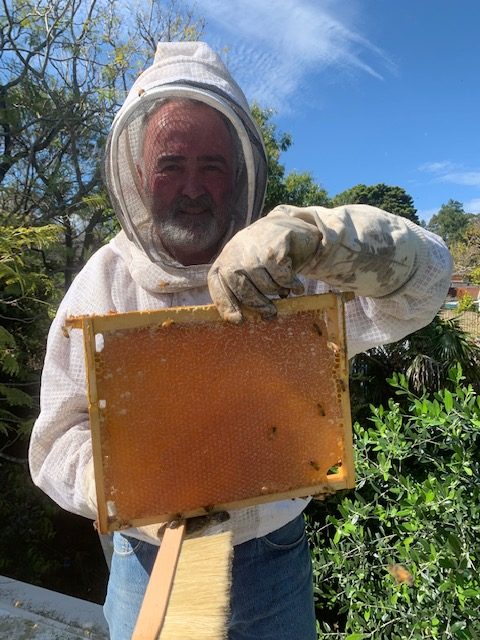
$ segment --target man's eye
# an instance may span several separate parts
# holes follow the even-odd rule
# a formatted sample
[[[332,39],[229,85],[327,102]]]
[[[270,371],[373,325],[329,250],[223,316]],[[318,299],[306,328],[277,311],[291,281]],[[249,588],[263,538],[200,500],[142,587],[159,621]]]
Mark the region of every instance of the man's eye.
[[[203,170],[207,172],[218,173],[223,173],[224,171],[223,167],[220,165],[215,164],[212,164],[208,165],[204,165]]]
[[[163,165],[159,165],[156,170],[157,173],[174,173],[180,171],[180,166],[176,164],[167,164]]]

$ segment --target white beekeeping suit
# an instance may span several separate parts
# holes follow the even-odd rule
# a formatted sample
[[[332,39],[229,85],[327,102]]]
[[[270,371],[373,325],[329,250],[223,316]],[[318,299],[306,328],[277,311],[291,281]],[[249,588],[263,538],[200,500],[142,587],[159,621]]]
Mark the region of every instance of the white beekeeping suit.
[[[61,330],[68,315],[98,314],[210,303],[213,298],[224,318],[238,322],[242,304],[256,308],[265,315],[272,313],[266,296],[305,289],[307,293],[323,292],[331,288],[356,291],[356,298],[347,304],[347,331],[350,356],[378,344],[394,341],[428,323],[441,305],[448,289],[451,262],[443,241],[406,220],[362,204],[334,209],[281,207],[259,220],[266,186],[266,159],[263,145],[244,96],[217,56],[203,43],[161,43],[153,65],[139,76],[113,124],[105,154],[105,177],[110,196],[123,230],[106,246],[98,251],[75,279],[63,301],[50,330],[42,382],[41,411],[31,437],[30,464],[33,481],[65,509],[90,518],[96,518],[82,335],[74,330],[67,336]],[[189,221],[184,235],[170,235],[169,227],[161,223],[166,198],[162,188],[163,177],[183,169],[181,144],[178,152],[168,134],[168,119],[181,103],[183,111],[202,118],[207,107],[214,110],[222,132],[207,155],[200,149],[200,167],[213,182],[220,171],[228,174],[228,188],[216,190],[217,197],[195,196],[194,206],[181,200],[171,211]],[[232,528],[236,544],[267,534],[294,519],[304,508],[307,500],[295,499],[238,510],[221,526]],[[208,130],[194,140],[189,138],[192,122],[176,123],[182,144],[202,145],[208,139]],[[178,259],[188,241],[198,253],[190,261]],[[143,531],[129,530],[129,535],[147,539]],[[210,271],[210,293],[206,281]],[[231,154],[221,150],[231,146]]]

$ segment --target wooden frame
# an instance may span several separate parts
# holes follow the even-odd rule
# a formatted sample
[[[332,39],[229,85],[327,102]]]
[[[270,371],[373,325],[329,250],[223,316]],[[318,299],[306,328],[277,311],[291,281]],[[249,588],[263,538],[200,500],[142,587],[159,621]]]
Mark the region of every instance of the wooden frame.
[[[88,394],[99,518],[99,530],[103,532],[277,500],[329,492],[354,486],[354,477],[344,318],[344,297],[331,293],[277,300],[277,320],[263,321],[249,313],[243,325],[235,326],[221,320],[214,305],[70,318],[67,323],[71,328],[83,328],[88,385]]]

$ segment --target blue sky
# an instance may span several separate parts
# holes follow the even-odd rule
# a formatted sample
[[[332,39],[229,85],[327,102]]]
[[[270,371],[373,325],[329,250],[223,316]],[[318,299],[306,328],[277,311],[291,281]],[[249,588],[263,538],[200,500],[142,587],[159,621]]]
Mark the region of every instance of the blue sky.
[[[293,146],[283,157],[287,170],[311,171],[316,181],[332,196],[358,183],[371,184],[382,182],[403,187],[413,198],[420,218],[427,220],[450,198],[459,200],[469,212],[480,213],[480,0],[302,0],[198,0],[196,10],[206,18],[205,40],[221,54],[250,101],[276,109],[275,122],[280,130],[293,134]]]

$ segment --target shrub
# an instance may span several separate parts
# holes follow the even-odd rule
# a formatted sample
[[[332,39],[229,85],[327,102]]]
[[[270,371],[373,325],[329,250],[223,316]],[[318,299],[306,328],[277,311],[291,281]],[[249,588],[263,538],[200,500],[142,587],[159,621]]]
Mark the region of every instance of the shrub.
[[[472,310],[475,308],[474,305],[474,300],[473,298],[470,294],[466,293],[459,299],[458,307],[458,311],[462,312],[465,311]]]
[[[480,266],[478,266],[473,269],[470,273],[470,281],[474,284],[480,284]]]
[[[387,408],[373,408],[369,424],[355,424],[357,486],[354,492],[335,496],[325,503],[314,503],[310,510],[309,534],[312,546],[320,639],[418,640],[426,638],[473,640],[480,637],[480,582],[478,574],[480,559],[480,400],[470,385],[466,385],[459,369],[450,371],[448,388],[430,395],[416,396],[409,390],[404,375],[396,375],[389,381],[402,402],[390,400]]]

